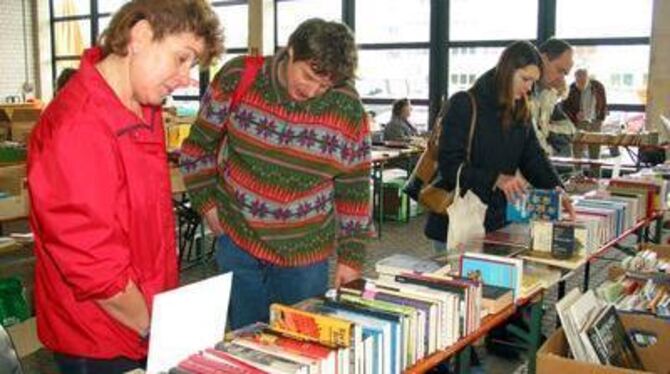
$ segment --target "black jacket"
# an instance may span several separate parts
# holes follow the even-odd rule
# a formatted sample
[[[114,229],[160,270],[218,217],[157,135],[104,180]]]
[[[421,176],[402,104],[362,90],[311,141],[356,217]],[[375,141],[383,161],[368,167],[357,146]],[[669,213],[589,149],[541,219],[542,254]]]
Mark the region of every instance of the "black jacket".
[[[553,188],[561,184],[558,175],[540,146],[531,123],[513,123],[505,131],[499,118],[494,75],[494,70],[490,70],[477,80],[472,89],[477,102],[477,117],[473,139],[470,164],[465,164],[461,173],[461,193],[471,188],[488,207],[485,222],[486,232],[496,230],[504,225],[506,201],[503,192],[493,186],[499,174],[514,175],[518,168],[530,184],[538,188]],[[449,110],[444,119],[442,132],[439,143],[439,172],[442,178],[440,185],[449,190],[455,188],[457,171],[466,158],[466,150],[472,113],[470,97],[464,91],[451,96]],[[446,242],[448,220],[446,216],[430,213],[424,232],[428,238]]]

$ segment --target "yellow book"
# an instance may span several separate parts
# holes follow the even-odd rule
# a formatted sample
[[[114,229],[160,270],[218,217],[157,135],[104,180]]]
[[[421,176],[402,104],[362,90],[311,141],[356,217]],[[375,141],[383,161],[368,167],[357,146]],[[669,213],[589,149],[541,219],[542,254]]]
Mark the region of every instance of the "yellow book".
[[[351,347],[352,341],[354,323],[340,318],[312,313],[291,307],[279,304],[272,304],[270,310],[270,325],[272,329],[293,337],[317,342],[332,347]]]

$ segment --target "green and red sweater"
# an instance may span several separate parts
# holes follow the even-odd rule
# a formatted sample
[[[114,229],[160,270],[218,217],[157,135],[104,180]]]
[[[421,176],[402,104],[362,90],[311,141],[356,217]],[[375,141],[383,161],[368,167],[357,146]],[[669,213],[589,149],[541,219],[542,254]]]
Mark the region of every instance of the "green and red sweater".
[[[372,232],[369,183],[371,154],[369,128],[360,99],[352,85],[330,90],[320,97],[303,102],[291,101],[284,86],[279,83],[277,75],[279,61],[287,55],[283,52],[266,59],[249,90],[243,95],[235,111],[229,116],[230,97],[239,83],[244,66],[244,57],[235,58],[224,66],[215,77],[202,101],[197,120],[182,147],[181,168],[194,208],[203,213],[216,206],[222,226],[233,242],[255,257],[280,266],[302,266],[326,260],[336,247],[339,262],[360,269],[364,261],[366,242]]]

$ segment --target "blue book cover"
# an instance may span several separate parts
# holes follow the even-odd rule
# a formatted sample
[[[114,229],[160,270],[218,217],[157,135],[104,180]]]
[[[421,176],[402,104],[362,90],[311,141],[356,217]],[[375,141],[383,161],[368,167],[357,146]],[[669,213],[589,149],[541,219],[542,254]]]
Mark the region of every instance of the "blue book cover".
[[[527,212],[531,219],[539,219],[543,220],[556,221],[562,218],[561,209],[562,211],[561,201],[562,197],[560,192],[556,190],[544,189],[531,189],[528,194],[527,205]]]
[[[515,266],[509,263],[490,261],[478,258],[463,256],[461,263],[461,276],[468,277],[473,272],[478,272],[481,280],[485,285],[489,285],[511,289],[513,290],[515,299],[517,296],[517,279],[519,275]]]

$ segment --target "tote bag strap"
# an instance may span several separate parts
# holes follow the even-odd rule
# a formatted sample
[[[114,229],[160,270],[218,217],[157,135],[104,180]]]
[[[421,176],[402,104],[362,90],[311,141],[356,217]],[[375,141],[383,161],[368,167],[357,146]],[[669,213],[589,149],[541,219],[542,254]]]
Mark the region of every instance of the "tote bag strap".
[[[466,161],[460,164],[457,172],[457,176],[455,190],[454,199],[461,199],[460,190],[460,179],[461,173],[464,163],[469,163],[471,160],[471,152],[473,140],[476,124],[477,110],[476,105],[476,101],[474,96],[470,90],[466,91],[469,96],[472,108],[472,112],[469,130],[469,135],[468,140]]]
[[[477,111],[476,100],[472,92],[470,90],[466,91],[470,99],[472,109],[471,112],[472,112],[470,124],[467,151],[467,156],[466,161],[469,163],[471,160],[471,152],[473,140],[476,124],[477,115]]]

